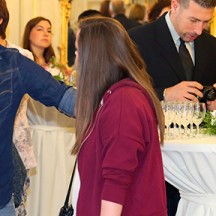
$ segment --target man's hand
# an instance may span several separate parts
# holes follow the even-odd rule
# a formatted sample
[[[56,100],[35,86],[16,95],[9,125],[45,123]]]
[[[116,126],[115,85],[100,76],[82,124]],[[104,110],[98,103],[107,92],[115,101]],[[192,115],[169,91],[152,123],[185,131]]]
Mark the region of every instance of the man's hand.
[[[216,99],[213,101],[208,101],[206,102],[207,106],[207,108],[209,111],[213,111],[216,110]],[[216,82],[213,86],[216,88]]]
[[[199,97],[202,98],[203,96],[202,92],[200,91],[204,88],[203,87],[200,83],[193,81],[183,81],[178,84],[174,86],[167,88],[166,87],[166,91],[165,100],[168,101],[192,101],[197,102]]]

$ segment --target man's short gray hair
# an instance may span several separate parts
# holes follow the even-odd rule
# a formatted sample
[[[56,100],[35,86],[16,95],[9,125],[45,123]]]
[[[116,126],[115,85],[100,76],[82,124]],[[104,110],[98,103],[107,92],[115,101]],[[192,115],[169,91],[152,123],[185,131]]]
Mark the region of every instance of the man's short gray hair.
[[[186,8],[189,6],[189,2],[192,1],[196,3],[202,7],[207,8],[214,8],[216,5],[216,0],[179,0],[180,5],[181,5]]]
[[[124,1],[122,0],[112,0],[110,3],[110,9],[113,13],[117,14],[121,14],[122,12],[124,15],[125,9]]]

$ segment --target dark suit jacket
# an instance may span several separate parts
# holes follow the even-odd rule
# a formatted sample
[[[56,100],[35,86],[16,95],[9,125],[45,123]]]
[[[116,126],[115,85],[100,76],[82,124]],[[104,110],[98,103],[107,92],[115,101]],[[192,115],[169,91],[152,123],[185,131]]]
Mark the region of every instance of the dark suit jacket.
[[[115,16],[114,19],[118,20],[123,26],[127,31],[128,31],[128,30],[141,25],[140,23],[134,20],[129,19],[123,14],[119,14]]]
[[[74,64],[75,58],[75,50],[76,52],[75,43],[75,34],[72,28],[69,27],[68,30],[68,51],[67,49],[68,53],[68,66],[70,66],[70,67]]]
[[[136,44],[143,58],[147,65],[147,70],[152,77],[154,86],[159,96],[159,100],[163,100],[163,92],[165,88],[172,86],[182,81],[186,80],[186,76],[185,76],[179,55],[171,35],[165,20],[165,15],[156,21],[152,23],[139,27],[129,30],[129,35]],[[216,38],[205,32],[204,32],[194,41],[195,57],[195,66],[194,81],[197,81],[203,85],[213,85],[216,81]]]

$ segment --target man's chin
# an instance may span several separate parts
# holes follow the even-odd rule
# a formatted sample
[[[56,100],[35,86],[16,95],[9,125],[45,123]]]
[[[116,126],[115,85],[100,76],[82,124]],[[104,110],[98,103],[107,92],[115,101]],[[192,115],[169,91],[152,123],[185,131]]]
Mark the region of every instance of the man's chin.
[[[188,42],[192,42],[199,36],[195,35],[197,36],[190,36],[192,35],[185,37],[185,41]]]

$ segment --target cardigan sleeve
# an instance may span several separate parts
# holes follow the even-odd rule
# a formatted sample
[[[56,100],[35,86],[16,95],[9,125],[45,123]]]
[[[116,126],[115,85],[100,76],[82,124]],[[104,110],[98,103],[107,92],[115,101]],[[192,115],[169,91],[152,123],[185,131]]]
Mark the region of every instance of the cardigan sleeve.
[[[128,189],[133,179],[134,173],[139,165],[139,161],[144,159],[145,152],[149,142],[149,128],[148,124],[149,118],[147,114],[151,115],[151,107],[144,95],[140,92],[120,91],[117,95],[113,95],[107,106],[104,110],[107,110],[102,114],[101,123],[101,135],[103,150],[102,177],[103,175],[104,182],[102,194],[102,199],[118,203],[124,205]]]

